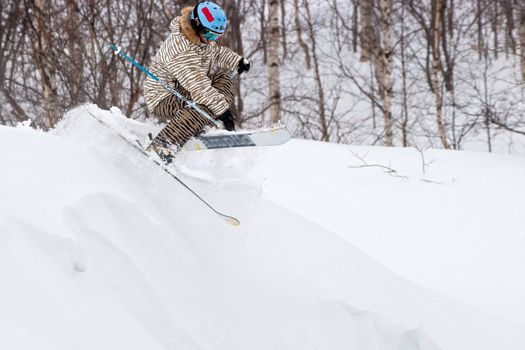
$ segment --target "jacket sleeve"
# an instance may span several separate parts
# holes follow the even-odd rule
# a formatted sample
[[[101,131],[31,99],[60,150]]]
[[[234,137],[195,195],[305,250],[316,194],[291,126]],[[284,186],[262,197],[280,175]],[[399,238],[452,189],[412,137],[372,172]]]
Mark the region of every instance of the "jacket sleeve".
[[[198,54],[194,52],[190,49],[173,56],[167,64],[168,70],[172,73],[182,86],[185,89],[190,93],[194,102],[207,107],[217,116],[225,112],[230,107],[225,97],[216,89],[212,85],[210,78],[203,73],[202,69],[200,69],[201,59]]]
[[[216,48],[215,53],[213,56],[213,63],[220,67],[233,71],[237,71],[238,64],[242,57],[237,54],[228,48],[226,47],[217,45],[217,50]]]

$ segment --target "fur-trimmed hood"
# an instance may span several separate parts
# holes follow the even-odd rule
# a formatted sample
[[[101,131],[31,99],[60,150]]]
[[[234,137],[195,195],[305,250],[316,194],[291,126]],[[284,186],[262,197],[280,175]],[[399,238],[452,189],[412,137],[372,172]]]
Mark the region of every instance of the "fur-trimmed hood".
[[[183,8],[181,12],[181,16],[177,18],[171,23],[170,28],[172,32],[176,32],[180,30],[181,33],[193,44],[199,47],[202,43],[198,35],[195,31],[191,24],[190,19],[190,15],[193,10],[194,6],[189,6],[184,8]]]

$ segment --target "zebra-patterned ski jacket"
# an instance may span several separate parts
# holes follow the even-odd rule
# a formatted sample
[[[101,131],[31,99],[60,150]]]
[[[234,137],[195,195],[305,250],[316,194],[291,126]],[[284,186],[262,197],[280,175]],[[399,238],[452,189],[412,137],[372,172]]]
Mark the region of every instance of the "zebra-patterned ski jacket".
[[[217,116],[229,109],[229,104],[221,93],[212,87],[209,75],[212,65],[231,70],[236,70],[241,57],[226,47],[220,46],[215,42],[205,44],[201,42],[198,35],[191,25],[189,16],[194,7],[187,7],[182,10],[182,15],[173,19],[170,25],[171,34],[162,44],[158,52],[154,57],[150,68],[152,73],[162,80],[169,83],[177,80],[186,91],[180,91],[183,95],[187,95],[196,103],[207,107]],[[170,95],[159,83],[148,77],[145,83],[144,90],[145,99],[150,112],[154,112],[159,102]]]

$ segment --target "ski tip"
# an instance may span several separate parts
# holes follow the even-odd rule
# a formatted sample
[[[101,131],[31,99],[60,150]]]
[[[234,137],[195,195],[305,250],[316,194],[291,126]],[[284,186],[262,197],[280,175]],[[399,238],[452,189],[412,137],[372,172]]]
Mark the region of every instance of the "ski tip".
[[[236,227],[240,226],[240,221],[238,219],[231,217],[228,216],[224,218],[226,222],[233,226],[237,226]]]

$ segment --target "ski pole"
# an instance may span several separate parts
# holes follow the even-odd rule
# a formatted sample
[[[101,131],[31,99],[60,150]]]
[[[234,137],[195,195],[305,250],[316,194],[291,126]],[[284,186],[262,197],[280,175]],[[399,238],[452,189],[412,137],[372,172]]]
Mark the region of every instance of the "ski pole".
[[[171,87],[168,83],[160,79],[122,51],[121,47],[119,47],[113,44],[110,44],[114,54],[119,55],[131,63],[142,71],[155,81],[159,83],[164,89],[173,94],[183,101],[191,108],[195,110],[211,122],[217,127],[220,127],[217,121],[205,111],[198,106],[195,102],[188,99],[181,94],[176,90]]]

